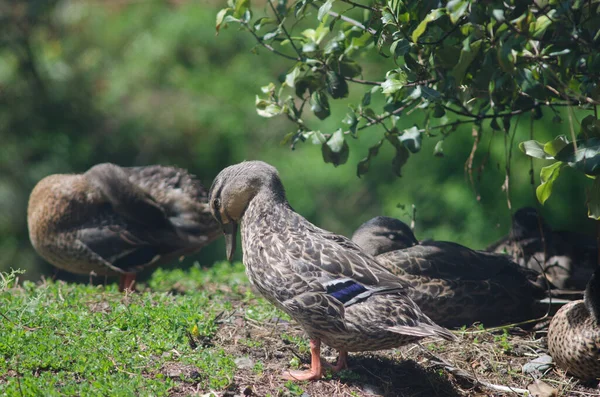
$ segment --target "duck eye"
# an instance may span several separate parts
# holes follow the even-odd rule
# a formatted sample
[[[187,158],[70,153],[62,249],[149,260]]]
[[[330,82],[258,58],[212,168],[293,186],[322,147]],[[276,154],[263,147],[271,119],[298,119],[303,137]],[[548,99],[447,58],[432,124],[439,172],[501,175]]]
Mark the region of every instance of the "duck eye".
[[[397,235],[393,234],[388,234],[387,238],[388,237],[391,240],[395,240],[397,239]]]
[[[215,198],[213,201],[213,206],[216,211],[218,211],[220,208],[220,204],[221,206],[220,200],[219,198]]]

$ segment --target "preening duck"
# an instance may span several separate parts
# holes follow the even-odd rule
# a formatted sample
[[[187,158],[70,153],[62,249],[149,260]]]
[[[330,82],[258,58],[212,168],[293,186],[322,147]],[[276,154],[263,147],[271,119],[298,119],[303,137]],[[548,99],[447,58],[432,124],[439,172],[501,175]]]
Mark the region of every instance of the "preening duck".
[[[204,188],[196,178],[182,169],[172,167],[154,166],[124,168],[110,163],[96,165],[83,174],[57,174],[46,177],[37,184],[30,195],[28,207],[28,223],[30,240],[36,251],[45,259],[56,267],[77,274],[120,275],[120,289],[132,288],[136,273],[145,267],[167,263],[197,251],[220,236],[220,229],[210,213]]]
[[[406,294],[406,285],[376,262],[370,255],[364,253],[349,239],[316,227],[294,211],[288,203],[283,186],[276,169],[270,165],[259,161],[248,161],[225,168],[216,178],[210,190],[209,201],[213,215],[222,226],[227,244],[227,257],[231,258],[235,249],[237,228],[241,227],[243,258],[249,280],[265,298],[296,320],[309,335],[311,350],[311,368],[307,371],[289,371],[284,376],[289,379],[302,380],[318,379],[324,374],[320,358],[321,341],[339,351],[339,359],[333,370],[346,368],[347,352],[386,349],[396,347],[429,336],[436,336],[450,340],[454,339],[453,334],[432,322]]]

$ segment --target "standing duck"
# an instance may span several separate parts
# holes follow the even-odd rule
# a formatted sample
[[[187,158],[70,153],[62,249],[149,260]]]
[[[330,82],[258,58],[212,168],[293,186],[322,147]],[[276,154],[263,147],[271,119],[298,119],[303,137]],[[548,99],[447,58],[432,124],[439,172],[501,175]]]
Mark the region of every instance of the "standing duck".
[[[550,354],[558,366],[570,373],[585,381],[600,380],[600,268],[597,268],[593,274],[586,287],[583,300],[574,301],[562,307],[554,316],[551,321],[548,332],[548,346]]]
[[[520,265],[537,271],[546,273],[547,278],[557,289],[568,289],[583,290],[591,276],[597,263],[597,244],[594,238],[580,233],[565,231],[553,231],[534,207],[524,207],[517,210],[513,216],[511,229],[509,235],[490,245],[487,250],[492,252],[509,254]]]
[[[538,273],[520,267],[504,255],[475,251],[456,243],[437,241],[419,242],[406,224],[398,219],[380,216],[367,221],[356,230],[352,239],[363,251],[376,256],[377,261],[412,287],[408,293],[426,315],[438,324],[448,327],[458,327],[479,322],[487,326],[493,326],[530,319],[542,314],[543,307],[536,302],[547,295]]]
[[[258,161],[249,161],[228,167],[220,172],[210,189],[209,200],[211,211],[223,228],[227,247],[227,256],[230,260],[235,250],[238,223],[241,227],[243,258],[249,280],[266,299],[298,321],[310,337],[311,365],[309,371],[289,371],[284,374],[284,378],[296,380],[312,380],[321,378],[324,372],[320,359],[320,344],[323,342],[339,351],[338,363],[332,368],[334,372],[347,367],[347,352],[388,349],[400,346],[428,336],[436,336],[449,340],[456,338],[451,333],[430,320],[406,294],[406,285],[382,267],[369,255],[364,253],[349,239],[316,227],[294,211],[287,201],[284,189],[276,169],[268,164]]]
[[[28,207],[28,223],[30,239],[35,250],[45,259],[56,267],[78,274],[120,275],[119,289],[133,288],[136,273],[148,266],[163,264],[197,251],[219,236],[219,227],[210,214],[204,189],[198,180],[184,170],[172,167],[154,166],[124,168],[110,163],[103,163],[95,166],[83,174],[59,174],[47,176],[37,184],[30,195]]]

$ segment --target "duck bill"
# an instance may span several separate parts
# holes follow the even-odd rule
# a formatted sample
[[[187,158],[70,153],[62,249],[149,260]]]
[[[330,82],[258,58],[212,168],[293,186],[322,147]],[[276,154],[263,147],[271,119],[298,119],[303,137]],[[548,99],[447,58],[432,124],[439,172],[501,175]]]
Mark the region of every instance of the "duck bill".
[[[222,226],[226,244],[226,250],[227,260],[231,261],[235,252],[236,247],[237,231],[238,226],[235,222],[231,222],[223,225]]]

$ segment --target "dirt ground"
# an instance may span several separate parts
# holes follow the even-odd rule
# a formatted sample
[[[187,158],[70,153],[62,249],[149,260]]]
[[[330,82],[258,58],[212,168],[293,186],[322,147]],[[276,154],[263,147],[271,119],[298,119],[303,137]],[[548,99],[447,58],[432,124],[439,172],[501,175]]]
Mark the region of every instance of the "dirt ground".
[[[533,330],[527,332],[516,326],[508,330],[486,330],[473,328],[458,332],[459,339],[456,343],[426,338],[421,344],[411,344],[398,349],[376,352],[350,354],[349,370],[329,375],[321,381],[292,383],[281,380],[280,375],[295,363],[306,369],[311,359],[305,345],[296,341],[306,341],[306,336],[297,324],[277,318],[264,322],[253,321],[246,316],[241,302],[233,302],[234,309],[222,317],[218,333],[209,343],[225,347],[226,351],[237,358],[238,369],[226,392],[215,392],[215,395],[234,396],[299,396],[303,397],[336,396],[495,396],[526,395],[528,387],[537,380],[542,380],[542,392],[533,389],[530,395],[540,397],[565,396],[600,396],[600,390],[594,385],[584,385],[553,366],[529,373],[523,373],[523,365],[542,355],[547,354],[546,337],[548,320],[541,321]],[[178,396],[191,395],[211,396],[210,392],[200,390],[191,382],[183,382],[173,393]],[[334,364],[337,357],[336,352],[326,346],[322,351],[322,357]],[[193,368],[182,368],[178,371],[193,371]]]

